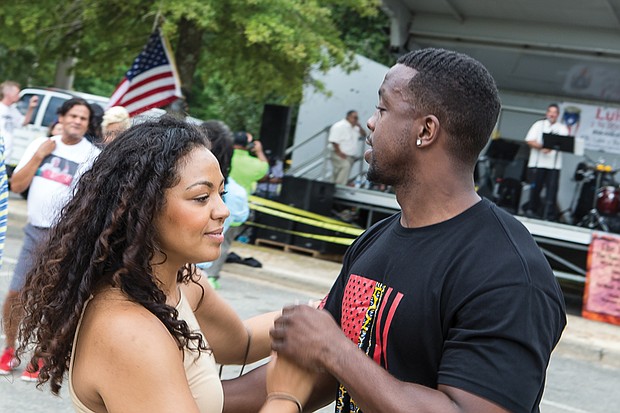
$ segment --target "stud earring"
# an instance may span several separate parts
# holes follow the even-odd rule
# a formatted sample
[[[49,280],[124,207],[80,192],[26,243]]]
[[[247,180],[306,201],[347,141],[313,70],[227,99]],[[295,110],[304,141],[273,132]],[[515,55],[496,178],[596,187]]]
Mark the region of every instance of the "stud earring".
[[[422,145],[422,141],[419,137],[418,139],[417,137],[416,144],[418,147]]]

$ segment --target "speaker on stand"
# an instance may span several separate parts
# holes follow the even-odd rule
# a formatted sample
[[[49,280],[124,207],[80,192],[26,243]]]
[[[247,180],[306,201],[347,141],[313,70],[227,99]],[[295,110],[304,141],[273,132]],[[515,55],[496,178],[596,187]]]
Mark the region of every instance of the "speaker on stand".
[[[270,153],[270,160],[278,159],[283,160],[288,141],[291,123],[291,107],[271,104],[264,105],[261,125],[259,135],[264,151]]]

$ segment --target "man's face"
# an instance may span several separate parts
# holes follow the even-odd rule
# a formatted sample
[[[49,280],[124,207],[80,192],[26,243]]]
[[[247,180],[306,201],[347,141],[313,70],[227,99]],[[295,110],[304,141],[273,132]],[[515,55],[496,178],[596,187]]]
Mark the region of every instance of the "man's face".
[[[369,165],[368,176],[369,180],[390,185],[396,185],[410,178],[406,172],[410,170],[415,143],[414,127],[418,120],[411,101],[411,93],[408,86],[408,81],[417,73],[414,69],[398,63],[388,71],[379,91],[379,102],[375,112],[368,121],[367,125],[371,132],[366,142],[372,147],[364,155],[366,161]]]
[[[557,120],[559,116],[559,109],[554,106],[552,106],[547,109],[546,115],[547,121],[548,119],[550,123],[554,124]]]
[[[15,86],[8,86],[6,87],[5,87],[3,92],[5,101],[6,100],[8,100],[8,105],[16,103],[19,99],[19,88]]]
[[[63,141],[70,144],[79,142],[81,140],[88,129],[90,115],[90,111],[88,107],[81,105],[75,105],[64,115],[59,117],[59,121],[63,126]]]
[[[358,124],[359,120],[358,114],[357,112],[353,112],[347,117],[347,121],[352,125],[354,126]]]

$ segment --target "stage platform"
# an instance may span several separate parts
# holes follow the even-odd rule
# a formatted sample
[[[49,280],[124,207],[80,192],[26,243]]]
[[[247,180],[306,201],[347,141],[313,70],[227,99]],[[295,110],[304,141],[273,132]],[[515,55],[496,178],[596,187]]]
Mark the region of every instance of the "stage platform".
[[[557,278],[571,281],[581,284],[585,282],[587,254],[594,230],[580,227],[519,216],[514,216],[529,230],[547,258]],[[392,214],[400,209],[394,194],[366,189],[336,185],[334,197],[335,203],[351,207],[355,207],[366,213],[361,214],[367,227],[388,215]]]

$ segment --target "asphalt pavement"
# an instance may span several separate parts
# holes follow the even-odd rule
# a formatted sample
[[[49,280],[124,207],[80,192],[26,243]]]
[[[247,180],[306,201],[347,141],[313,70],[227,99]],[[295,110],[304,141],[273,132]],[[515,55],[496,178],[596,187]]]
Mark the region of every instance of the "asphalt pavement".
[[[340,263],[318,258],[296,251],[285,251],[281,248],[254,245],[235,242],[230,250],[245,258],[252,257],[263,263],[261,269],[239,264],[225,264],[222,273],[222,294],[244,318],[275,309],[287,304],[322,298],[327,292],[340,271]],[[585,319],[577,315],[569,314],[566,328],[555,353],[612,368],[620,368],[620,326]],[[67,412],[72,411],[68,402],[65,389],[61,394],[61,398],[50,397],[48,389],[32,392],[32,383],[21,383],[17,375],[0,378],[0,412]],[[9,226],[4,265],[0,273],[0,294],[4,297],[21,242],[21,230],[26,220],[26,202],[12,193],[9,205]],[[224,371],[230,376],[236,374],[236,370],[232,368]],[[37,409],[28,408],[33,404],[37,404]]]

